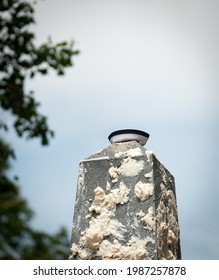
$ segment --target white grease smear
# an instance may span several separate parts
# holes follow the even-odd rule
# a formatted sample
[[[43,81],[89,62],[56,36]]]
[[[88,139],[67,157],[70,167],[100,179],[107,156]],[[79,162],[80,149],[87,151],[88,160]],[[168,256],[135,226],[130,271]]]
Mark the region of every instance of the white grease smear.
[[[72,252],[74,255],[78,253],[81,259],[90,259],[92,254],[93,250],[98,250],[105,237],[112,236],[118,240],[124,240],[124,234],[127,230],[125,226],[120,222],[116,219],[112,218],[115,216],[116,206],[118,204],[123,204],[127,203],[129,199],[128,195],[130,191],[122,181],[118,188],[111,190],[109,194],[104,193],[106,192],[100,187],[97,187],[94,191],[95,197],[92,205],[89,209],[90,212],[94,212],[98,214],[96,217],[92,217],[89,222],[89,227],[85,231],[81,233],[80,244],[79,248],[74,245]]]
[[[145,175],[144,174],[145,178],[152,179],[153,175],[153,169],[151,172],[147,173]]]
[[[159,204],[157,210],[157,214],[158,236],[159,236],[158,243],[158,252],[160,255],[160,259],[176,259],[177,257],[175,254],[175,247],[179,239],[179,227],[177,219],[177,209],[175,196],[172,190],[167,190],[167,189],[164,183],[161,183],[161,196]]]
[[[138,147],[136,148],[130,149],[124,152],[118,151],[120,152],[115,153],[115,158],[126,157],[134,157],[141,156],[143,155],[142,150]]]
[[[138,175],[144,168],[144,162],[145,161],[141,160],[138,161],[129,157],[124,159],[123,160],[120,167],[116,167],[112,166],[108,171],[113,183],[117,182],[118,180],[119,175],[121,175],[127,177],[133,177]]]
[[[142,160],[137,161],[137,160],[131,158],[127,158],[122,161],[122,164],[119,169],[119,173],[124,176],[129,177],[137,176],[144,168],[144,161]]]
[[[155,230],[155,225],[156,219],[154,215],[155,213],[154,214],[154,209],[151,205],[151,207],[149,207],[148,212],[146,215],[141,211],[136,215],[140,217],[140,222],[144,225],[145,225],[146,228],[150,230]]]
[[[105,240],[101,243],[100,248],[98,252],[98,257],[99,255],[102,259],[127,260],[141,260],[150,259],[148,251],[146,249],[146,245],[150,242],[155,243],[153,242],[155,241],[148,237],[144,239],[140,239],[137,237],[132,236],[130,240],[128,241],[127,245],[122,245],[118,240],[114,240],[112,243],[107,240]]]
[[[154,161],[153,160],[153,158],[152,160],[153,156],[156,156],[153,151],[147,150],[145,150],[145,154],[150,162]]]
[[[149,183],[143,183],[140,181],[135,185],[135,189],[134,190],[136,195],[141,201],[145,201],[146,200],[151,196],[152,196],[154,191],[154,188],[153,184]]]

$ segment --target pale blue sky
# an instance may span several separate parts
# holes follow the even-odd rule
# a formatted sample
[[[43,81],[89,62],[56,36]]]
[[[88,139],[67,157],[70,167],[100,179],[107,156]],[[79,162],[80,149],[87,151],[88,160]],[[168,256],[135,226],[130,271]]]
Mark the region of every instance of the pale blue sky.
[[[159,0],[47,0],[38,2],[36,12],[37,25],[33,27],[37,35],[37,42],[42,43],[50,34],[54,41],[58,41],[74,39],[76,48],[82,52],[75,60],[75,67],[67,71],[65,76],[60,78],[51,72],[49,76],[37,78],[27,84],[27,88],[34,89],[37,98],[42,104],[40,111],[48,116],[50,125],[56,131],[56,136],[49,147],[43,149],[37,141],[28,142],[18,139],[11,132],[9,141],[16,148],[17,158],[10,173],[19,175],[23,195],[28,198],[31,206],[37,213],[33,223],[34,227],[53,232],[63,225],[69,229],[69,239],[71,229],[79,161],[110,144],[107,138],[112,131],[124,128],[134,128],[147,131],[151,136],[145,148],[155,151],[158,158],[175,177],[181,235],[182,257],[186,259],[219,259],[219,227],[218,218],[219,208],[218,203],[219,193],[217,177],[219,173],[218,162],[219,152],[218,145],[219,135],[218,130],[219,112],[218,108],[219,70],[219,19],[218,14],[219,2],[212,0],[195,1]]]

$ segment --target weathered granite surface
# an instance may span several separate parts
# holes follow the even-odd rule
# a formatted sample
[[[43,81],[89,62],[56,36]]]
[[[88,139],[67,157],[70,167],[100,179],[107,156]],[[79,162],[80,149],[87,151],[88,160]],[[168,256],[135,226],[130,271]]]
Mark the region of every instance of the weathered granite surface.
[[[174,178],[169,172],[157,159],[153,152],[147,150],[134,140],[129,142],[115,143],[80,162],[77,190],[73,222],[72,237],[72,244],[71,248],[70,259],[125,259],[129,260],[166,259],[181,259],[180,248],[179,229],[175,191]]]

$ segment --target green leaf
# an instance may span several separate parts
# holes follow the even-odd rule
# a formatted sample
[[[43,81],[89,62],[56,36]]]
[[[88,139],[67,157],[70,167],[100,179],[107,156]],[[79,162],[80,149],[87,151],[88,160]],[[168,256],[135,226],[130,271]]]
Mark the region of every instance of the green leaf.
[[[59,47],[64,47],[68,45],[69,44],[65,41],[63,42],[56,43],[56,46]]]

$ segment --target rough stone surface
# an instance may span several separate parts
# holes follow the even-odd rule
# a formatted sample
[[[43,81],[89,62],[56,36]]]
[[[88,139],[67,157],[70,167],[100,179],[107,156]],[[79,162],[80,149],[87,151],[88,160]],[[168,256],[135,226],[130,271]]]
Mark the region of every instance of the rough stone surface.
[[[174,178],[162,164],[158,161],[153,152],[147,150],[134,140],[129,142],[115,143],[80,162],[76,199],[73,222],[72,237],[72,244],[69,259],[85,260],[90,259],[125,259],[129,260],[170,259],[181,259],[180,251],[179,230],[174,182]]]

